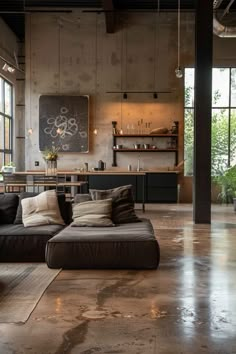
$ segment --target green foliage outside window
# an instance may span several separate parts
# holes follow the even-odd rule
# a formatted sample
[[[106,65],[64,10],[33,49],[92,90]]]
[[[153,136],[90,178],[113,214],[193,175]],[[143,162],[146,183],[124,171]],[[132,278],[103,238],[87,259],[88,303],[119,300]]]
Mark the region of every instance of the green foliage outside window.
[[[229,90],[228,96],[231,94],[231,100],[230,97],[222,97],[222,91],[213,87],[212,104],[214,108],[212,110],[212,120],[211,133],[212,139],[211,164],[212,176],[222,176],[229,167],[236,164],[236,109],[229,105],[231,101],[236,101],[235,95],[233,96],[236,92],[236,73],[235,69],[217,69],[219,76],[219,72],[223,72],[224,74],[231,73],[231,86]],[[185,175],[189,176],[193,175],[193,154],[194,132],[194,105],[191,101],[194,96],[194,83],[191,82],[191,76],[189,81],[185,80],[185,115],[184,119],[185,123],[184,130],[184,148],[185,170]],[[221,107],[221,101],[225,101],[228,99],[229,104],[225,107]],[[194,69],[185,69],[189,71]]]

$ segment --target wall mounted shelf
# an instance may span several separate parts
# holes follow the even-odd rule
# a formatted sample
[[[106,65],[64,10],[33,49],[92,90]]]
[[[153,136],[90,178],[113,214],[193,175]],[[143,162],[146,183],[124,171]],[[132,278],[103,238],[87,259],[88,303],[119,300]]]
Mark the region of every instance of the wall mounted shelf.
[[[154,91],[156,90],[148,91],[134,91],[125,90],[121,91],[108,91],[105,93],[121,93],[121,94],[125,93],[130,94],[128,93],[133,93],[144,94],[149,93],[153,94],[156,93],[167,94],[172,92],[170,91]]]
[[[167,134],[118,134],[114,133],[113,136],[113,159],[112,166],[117,166],[117,152],[121,153],[134,152],[138,153],[142,152],[157,152],[155,153],[161,152],[174,153],[175,155],[175,165],[179,164],[178,163],[178,122],[175,122],[176,133],[174,134],[169,133]],[[119,139],[120,138],[149,138],[153,139],[153,138],[157,139],[170,138],[174,145],[174,148],[150,148],[146,149],[142,148],[137,149],[135,148],[116,148],[117,144],[117,139]],[[116,132],[116,128],[117,122],[113,120],[112,124],[113,132]]]

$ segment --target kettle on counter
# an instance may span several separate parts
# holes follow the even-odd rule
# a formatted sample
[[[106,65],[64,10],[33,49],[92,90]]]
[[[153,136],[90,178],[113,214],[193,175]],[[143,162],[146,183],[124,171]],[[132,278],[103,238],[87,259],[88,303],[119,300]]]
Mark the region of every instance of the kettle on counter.
[[[105,164],[106,166],[105,162],[104,162],[101,160],[99,160],[98,163],[98,170],[102,170],[102,172],[105,168]]]

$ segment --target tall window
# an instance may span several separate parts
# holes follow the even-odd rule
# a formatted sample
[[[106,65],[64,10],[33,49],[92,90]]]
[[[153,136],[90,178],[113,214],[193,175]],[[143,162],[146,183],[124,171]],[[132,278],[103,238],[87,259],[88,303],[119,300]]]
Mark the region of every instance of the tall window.
[[[1,77],[0,78],[0,170],[3,165],[9,164],[12,160],[12,131],[13,123],[12,125],[13,119],[13,87],[8,81]]]
[[[213,68],[212,77],[212,122],[211,127],[212,131],[211,162],[211,167],[212,175],[218,175],[223,173],[227,168],[236,164],[236,68]],[[194,68],[189,68],[185,70],[185,97],[184,118],[185,122],[184,135],[184,147],[185,169],[185,175],[191,176],[193,173],[193,156],[194,122]]]

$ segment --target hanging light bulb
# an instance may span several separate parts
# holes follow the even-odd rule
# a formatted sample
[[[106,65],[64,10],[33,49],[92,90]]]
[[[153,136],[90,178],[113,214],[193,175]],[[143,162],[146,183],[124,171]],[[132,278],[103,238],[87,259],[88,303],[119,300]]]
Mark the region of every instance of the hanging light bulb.
[[[96,127],[93,132],[95,136],[96,135],[98,134],[98,129]]]
[[[181,78],[183,77],[183,73],[180,65],[180,0],[178,0],[178,65],[176,69],[175,68],[175,73],[177,78]]]
[[[58,127],[56,132],[57,132],[58,135],[61,135],[63,131],[62,130],[62,129]]]
[[[181,68],[179,65],[175,70],[176,77],[178,78],[182,78],[183,77],[183,73]]]

